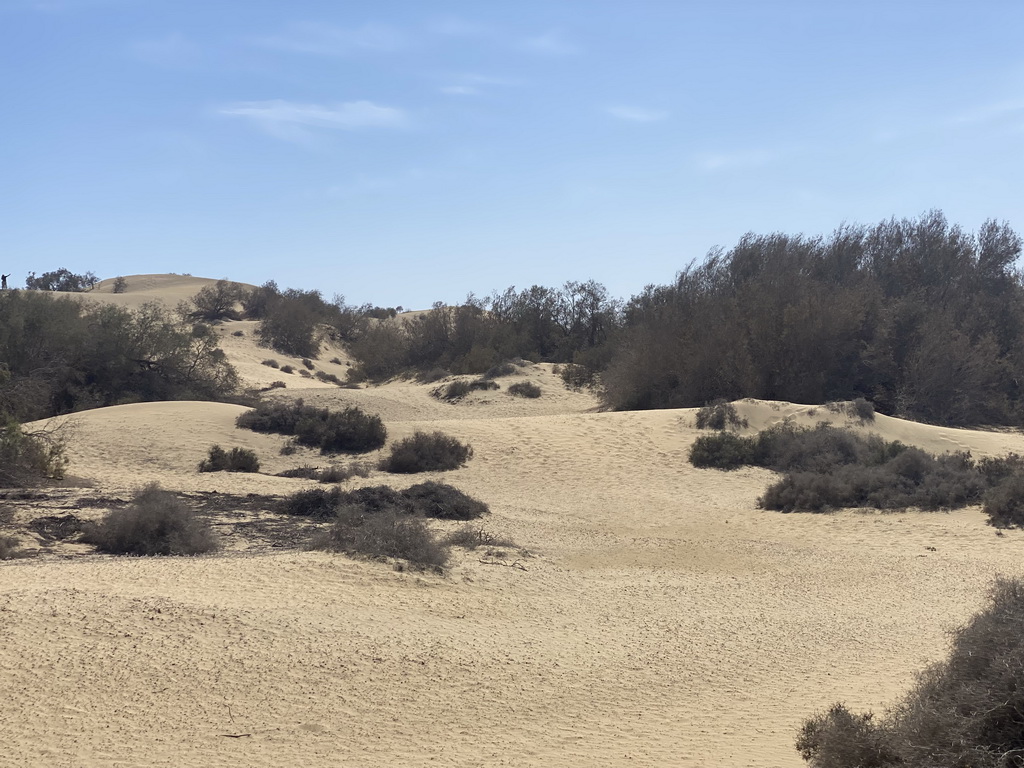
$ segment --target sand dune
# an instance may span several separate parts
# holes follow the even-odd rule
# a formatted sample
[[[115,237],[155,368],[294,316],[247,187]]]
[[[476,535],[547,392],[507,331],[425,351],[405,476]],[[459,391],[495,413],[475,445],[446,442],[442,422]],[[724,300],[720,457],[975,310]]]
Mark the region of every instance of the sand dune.
[[[455,406],[430,397],[430,385],[401,382],[355,390],[288,381],[287,394],[337,406],[353,403],[382,414],[394,439],[421,429],[441,429],[473,444],[476,456],[463,470],[436,476],[491,504],[487,529],[509,535],[532,553],[520,569],[486,564],[480,554],[461,554],[447,577],[393,571],[386,565],[309,552],[238,553],[183,559],[43,558],[0,563],[0,664],[5,680],[0,726],[7,737],[0,764],[51,766],[427,766],[799,766],[793,736],[805,716],[835,701],[878,710],[911,684],[915,670],[944,653],[944,631],[978,609],[993,574],[1022,572],[1024,532],[996,536],[977,508],[953,513],[786,515],[761,511],[755,504],[772,473],[750,468],[728,473],[693,469],[686,458],[696,434],[693,410],[600,413],[591,395],[566,391],[545,365],[521,372],[545,390],[536,402],[487,391]],[[90,493],[120,493],[154,478],[176,491],[281,494],[309,483],[262,475],[200,475],[194,468],[212,442],[256,449],[269,473],[319,457],[279,455],[284,438],[235,429],[239,406],[205,403],[150,403],[103,409],[72,416],[72,473],[95,484]],[[937,428],[880,416],[870,425],[848,425],[928,448],[990,454],[1024,450],[1018,434]],[[821,407],[744,400],[736,405],[755,430],[789,417],[801,423],[845,420]],[[226,325],[234,359],[257,354]],[[360,485],[394,480],[377,472]]]

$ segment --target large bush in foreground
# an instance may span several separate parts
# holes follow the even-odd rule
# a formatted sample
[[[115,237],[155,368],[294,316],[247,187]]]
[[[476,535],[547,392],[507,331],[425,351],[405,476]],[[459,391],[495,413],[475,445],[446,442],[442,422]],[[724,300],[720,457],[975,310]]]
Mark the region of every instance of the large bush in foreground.
[[[135,494],[130,505],[123,509],[111,511],[99,522],[88,527],[81,540],[95,545],[99,551],[114,554],[149,556],[154,555],[192,555],[205,553],[216,549],[217,545],[209,526],[195,516],[177,496],[162,489],[154,483],[145,487]]]
[[[472,447],[468,444],[463,444],[453,437],[439,431],[428,433],[417,431],[412,437],[406,438],[393,445],[389,456],[382,460],[381,468],[388,472],[405,474],[422,472],[455,470],[464,465],[472,456]]]
[[[948,658],[922,671],[914,688],[884,717],[875,719],[870,713],[856,714],[839,704],[805,721],[796,743],[799,753],[814,768],[1005,768],[1024,763],[1024,581],[999,578],[992,589],[988,606],[953,634],[953,643]]]

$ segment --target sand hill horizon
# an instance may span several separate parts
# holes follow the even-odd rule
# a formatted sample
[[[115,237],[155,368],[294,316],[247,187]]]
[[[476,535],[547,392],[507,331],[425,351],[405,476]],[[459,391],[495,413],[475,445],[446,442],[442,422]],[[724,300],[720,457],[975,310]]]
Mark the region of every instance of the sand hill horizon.
[[[522,360],[490,390],[474,391],[453,403],[431,396],[438,384],[399,379],[350,388],[337,385],[353,362],[343,343],[327,343],[311,365],[325,378],[302,377],[303,360],[258,345],[255,320],[226,320],[215,325],[218,343],[246,387],[269,390],[263,396],[339,410],[353,405],[382,418],[390,444],[421,431],[442,431],[472,445],[474,457],[458,470],[401,476],[377,470],[344,482],[346,490],[384,484],[400,489],[428,479],[451,484],[491,506],[480,530],[515,542],[507,551],[458,550],[444,574],[395,568],[395,563],[306,550],[299,545],[304,529],[284,526],[271,501],[318,484],[279,472],[333,461],[306,447],[282,455],[289,438],[237,428],[235,420],[247,407],[218,401],[133,402],[54,418],[68,434],[68,480],[62,485],[6,495],[6,522],[33,557],[0,562],[0,663],[6,682],[0,718],[6,738],[0,764],[54,766],[494,765],[800,766],[793,739],[805,718],[841,699],[854,709],[882,710],[910,687],[918,670],[945,654],[948,631],[978,610],[995,575],[1021,576],[1024,531],[992,529],[978,506],[949,512],[841,510],[827,515],[779,514],[756,505],[774,473],[753,466],[726,473],[691,467],[687,452],[698,435],[694,409],[605,412],[593,391],[567,389],[551,364]],[[65,531],[69,521],[95,521],[150,481],[180,495],[210,519],[223,547],[199,557],[133,558],[100,554]],[[784,422],[811,427],[822,421],[938,453],[969,451],[977,457],[1024,453],[1024,434],[941,427],[880,415],[867,423],[814,405],[751,399],[734,402],[746,435]],[[131,308],[156,300],[172,308],[216,280],[178,275],[139,275],[119,294],[107,280],[81,298]],[[200,473],[196,468],[213,444],[252,450],[260,457],[260,473]],[[523,381],[541,388],[537,399],[509,396],[508,387]],[[460,523],[437,521],[435,530],[453,532]],[[363,457],[372,465],[387,449]]]

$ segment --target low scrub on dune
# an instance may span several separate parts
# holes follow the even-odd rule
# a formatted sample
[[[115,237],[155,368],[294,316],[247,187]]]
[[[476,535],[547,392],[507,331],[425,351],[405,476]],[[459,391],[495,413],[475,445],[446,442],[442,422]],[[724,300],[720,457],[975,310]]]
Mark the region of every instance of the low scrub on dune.
[[[484,378],[476,380],[457,380],[431,390],[431,395],[438,399],[454,402],[461,400],[474,391],[483,391],[496,390],[501,387],[495,382]]]
[[[371,474],[372,468],[369,464],[361,462],[353,462],[346,465],[340,465],[336,464],[321,468],[319,467],[305,466],[279,472],[278,476],[284,477],[312,479],[324,483],[337,483],[344,482],[354,477],[367,477]]]
[[[542,392],[541,388],[537,384],[530,382],[518,382],[509,386],[507,391],[509,395],[531,399],[541,398]]]
[[[230,451],[226,451],[218,445],[213,445],[209,450],[208,458],[201,461],[198,468],[200,472],[218,472],[222,471],[254,473],[259,472],[260,464],[256,453],[252,450],[234,446]]]
[[[405,474],[423,472],[455,470],[464,465],[473,455],[472,447],[468,444],[463,444],[453,437],[439,431],[431,433],[417,431],[412,437],[406,438],[392,445],[390,455],[381,460],[381,469],[387,472]]]
[[[705,429],[722,430],[736,428],[746,428],[748,424],[747,420],[740,417],[735,405],[724,400],[719,399],[699,409],[696,414],[695,421],[697,429]]]
[[[259,432],[267,432],[293,436],[299,444],[320,449],[322,453],[363,453],[379,449],[385,445],[387,433],[380,416],[367,414],[357,407],[349,407],[340,412],[305,405],[301,399],[291,403],[262,403],[252,410],[240,415],[236,421],[237,426]]]
[[[730,470],[744,465],[764,467],[784,474],[766,490],[759,503],[763,508],[787,512],[800,511],[820,512],[845,507],[887,509],[914,507],[930,510],[958,508],[984,502],[993,525],[1024,525],[1024,462],[1013,456],[976,462],[966,452],[933,456],[918,448],[883,440],[876,436],[865,437],[823,424],[812,430],[783,424],[746,438],[725,431],[699,437],[691,447],[690,460],[694,466]]]
[[[62,478],[67,464],[65,445],[57,430],[27,430],[14,419],[0,420],[0,487],[20,487],[37,484],[42,481]]]
[[[136,493],[130,505],[123,509],[111,511],[100,522],[89,525],[83,533],[82,541],[95,545],[99,551],[111,554],[146,556],[163,555],[197,555],[215,550],[217,545],[209,526],[194,515],[176,495],[163,490],[154,482]]]
[[[14,537],[0,534],[0,560],[16,559],[22,555],[19,545],[18,539]]]
[[[1024,749],[1024,584],[1019,579],[998,579],[992,588],[988,605],[953,634],[949,657],[919,673],[916,686],[883,717],[876,718],[870,713],[854,713],[839,703],[805,721],[795,745],[805,761],[813,768],[930,768],[937,766],[984,768],[1004,768],[1021,765]]]
[[[346,505],[340,508],[332,525],[313,540],[312,548],[363,556],[373,558],[394,558],[404,560],[415,568],[441,571],[447,564],[450,557],[450,546],[437,538],[422,518],[408,516],[394,511],[370,513],[358,507]]]
[[[401,514],[435,519],[468,521],[489,514],[489,507],[484,503],[464,493],[451,485],[429,481],[399,491],[387,486],[373,486],[346,491],[336,486],[329,489],[314,488],[293,493],[282,501],[280,509],[287,514],[328,520],[336,515],[338,508],[349,506],[373,513],[389,511]]]

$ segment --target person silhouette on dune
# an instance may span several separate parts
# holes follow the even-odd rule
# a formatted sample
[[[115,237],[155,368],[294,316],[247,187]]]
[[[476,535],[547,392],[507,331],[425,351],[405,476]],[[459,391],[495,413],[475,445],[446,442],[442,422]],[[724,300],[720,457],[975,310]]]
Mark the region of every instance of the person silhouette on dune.
[[[10,277],[10,273],[6,275],[0,275],[0,290],[4,290],[8,289],[7,279]]]

